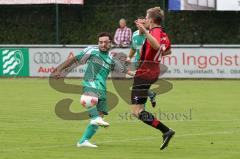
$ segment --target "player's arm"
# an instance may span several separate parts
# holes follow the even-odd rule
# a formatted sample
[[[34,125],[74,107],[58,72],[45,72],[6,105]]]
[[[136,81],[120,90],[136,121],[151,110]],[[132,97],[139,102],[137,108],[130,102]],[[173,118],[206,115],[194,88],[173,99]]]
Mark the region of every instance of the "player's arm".
[[[131,48],[130,47],[130,51],[128,57],[131,59],[134,55],[136,51],[135,49]]]
[[[160,46],[160,45],[157,39],[151,35],[148,31],[144,26],[143,24],[136,22],[135,22],[138,28],[145,34],[146,38],[149,42],[152,48],[156,50],[159,50]]]
[[[131,46],[130,51],[129,53],[126,61],[130,63],[130,62],[132,58],[136,52],[135,48],[134,50],[133,47],[132,48]]]
[[[156,38],[152,36],[149,32],[146,32],[145,34],[147,39],[148,39],[149,42],[152,48],[156,50],[159,50],[160,46],[160,45]]]
[[[85,48],[87,49],[82,50],[79,55],[72,57],[67,60],[59,66],[56,69],[54,74],[55,78],[59,78],[64,70],[67,68],[71,67],[74,64],[85,64],[90,55],[90,54],[87,53],[89,49],[90,48]]]
[[[89,58],[90,54],[87,54],[88,50],[90,50],[90,48],[87,48],[83,50],[79,53],[80,54],[74,57],[72,57],[64,62],[63,64],[58,67],[58,71],[60,72],[67,68],[71,66],[75,63],[76,64],[85,64],[87,59]]]
[[[134,71],[130,71],[129,67],[128,69],[128,63],[127,65],[126,61],[120,61],[119,59],[115,58],[113,58],[114,62],[114,65],[112,71],[123,73],[127,74],[131,76],[134,76],[135,74],[135,72]]]
[[[59,79],[60,77],[64,77],[63,73],[63,69],[64,70],[72,65],[76,62],[76,58],[75,57],[71,57],[71,58],[67,60],[56,68],[53,74],[52,74],[54,78]]]
[[[58,70],[56,71],[61,72],[75,63],[77,63],[77,61],[76,57],[71,57],[71,58],[67,60],[56,69]]]
[[[162,54],[162,56],[166,56],[171,54],[171,52],[172,54],[171,49],[167,49],[169,50],[165,50]]]

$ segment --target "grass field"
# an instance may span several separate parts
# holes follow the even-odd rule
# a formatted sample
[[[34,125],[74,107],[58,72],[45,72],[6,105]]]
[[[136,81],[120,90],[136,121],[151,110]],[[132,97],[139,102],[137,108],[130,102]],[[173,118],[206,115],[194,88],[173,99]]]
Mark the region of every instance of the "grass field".
[[[125,112],[129,112],[129,105],[120,99],[117,107],[111,111],[109,116],[106,117],[106,121],[109,121],[111,125],[108,129],[101,128],[91,141],[95,141],[99,148],[95,149],[85,149],[76,148],[75,145],[85,128],[87,121],[63,120],[57,117],[54,110],[56,102],[66,97],[70,97],[74,99],[72,110],[76,112],[84,110],[78,104],[79,95],[69,94],[64,94],[56,91],[49,87],[47,79],[0,79],[0,159],[52,159],[56,158],[61,159],[99,159],[97,158],[128,159],[134,158],[141,159],[154,159],[158,158],[181,159],[238,159],[240,155],[240,87],[239,80],[176,80],[170,81],[174,87],[171,91],[157,98],[158,108],[152,109],[149,105],[147,109],[157,113],[161,107],[161,111],[171,113],[187,113],[191,110],[191,118],[180,120],[172,119],[163,121],[177,132],[175,136],[166,150],[160,152],[159,147],[162,142],[161,133],[147,126],[136,120],[122,119],[121,117]],[[108,88],[111,92],[115,92],[111,81],[108,81]],[[74,79],[67,82],[78,84],[80,80]]]

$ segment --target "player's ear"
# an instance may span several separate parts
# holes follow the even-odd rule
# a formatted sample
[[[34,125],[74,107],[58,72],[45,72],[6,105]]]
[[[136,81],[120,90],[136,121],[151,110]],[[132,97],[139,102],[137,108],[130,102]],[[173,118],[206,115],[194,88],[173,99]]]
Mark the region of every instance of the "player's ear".
[[[155,18],[151,18],[150,20],[153,24],[155,22]]]

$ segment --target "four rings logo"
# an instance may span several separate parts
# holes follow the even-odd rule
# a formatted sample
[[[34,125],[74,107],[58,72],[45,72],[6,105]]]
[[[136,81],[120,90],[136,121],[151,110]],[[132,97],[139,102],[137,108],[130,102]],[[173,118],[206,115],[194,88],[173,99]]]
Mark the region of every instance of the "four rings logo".
[[[34,55],[34,59],[33,59],[36,64],[59,64],[61,61],[61,54],[58,52],[36,52]]]

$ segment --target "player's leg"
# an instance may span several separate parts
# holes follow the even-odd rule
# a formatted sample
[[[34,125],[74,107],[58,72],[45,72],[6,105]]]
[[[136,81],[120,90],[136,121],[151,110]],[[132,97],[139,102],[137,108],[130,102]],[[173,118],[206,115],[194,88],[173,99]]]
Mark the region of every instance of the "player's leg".
[[[99,115],[98,107],[99,107],[102,98],[105,97],[106,91],[101,90],[89,87],[84,87],[83,90],[84,90],[84,94],[81,97],[81,104],[86,108],[89,113],[89,115],[91,119],[91,124],[105,127],[109,126],[109,124],[103,120],[104,119],[100,116]],[[84,103],[84,98],[89,99],[86,101],[93,101],[90,103]],[[86,105],[87,104],[89,105]],[[84,106],[85,105],[87,106]]]
[[[101,114],[99,114],[98,109],[99,105],[101,105],[102,101],[97,99],[97,104],[93,102],[94,103],[88,103],[90,97],[91,98],[93,99],[89,101],[96,101],[96,93],[95,95],[92,91],[91,93],[88,92],[81,96],[81,104],[85,105],[84,106],[84,107],[88,108],[89,115],[91,120],[82,136],[77,145],[79,147],[98,147],[95,145],[90,143],[89,140],[93,137],[97,130],[99,126],[109,126],[109,124],[107,122],[103,121]],[[87,98],[86,96],[87,94]],[[89,96],[90,95],[92,96]]]
[[[99,126],[98,125],[94,125],[90,123],[87,125],[87,127],[81,138],[77,144],[77,147],[97,147],[97,146],[89,142],[89,141],[93,136],[96,132]]]
[[[148,96],[150,100],[152,107],[155,107],[156,106],[156,102],[155,97],[156,97],[156,93],[150,90],[148,90]]]
[[[98,102],[98,98],[94,93],[90,92],[85,92],[81,97],[80,101],[81,103],[87,110],[89,112],[90,122],[87,126],[85,131],[84,132],[81,138],[77,144],[77,147],[98,147],[95,145],[90,143],[89,141],[96,132],[98,128],[98,125],[91,124],[92,119],[96,119],[99,115],[96,106]]]
[[[96,125],[96,124],[100,126],[107,127],[110,125],[110,124],[104,121],[103,119],[103,115],[108,115],[108,110],[106,98],[106,90],[99,90],[96,92],[98,95],[98,103],[96,107],[95,106],[96,110],[94,111],[98,112],[98,116],[100,112],[100,116],[99,116],[95,119],[91,120],[91,123]]]
[[[107,122],[103,120],[103,116],[106,115],[108,115],[108,109],[106,100],[105,96],[104,98],[101,96],[98,101],[98,103],[96,107],[98,114],[100,114],[100,116],[92,120],[91,121],[92,124],[97,125],[104,127],[108,127],[110,124]]]
[[[150,87],[149,83],[148,85],[143,85],[133,86],[132,94],[131,96],[131,100],[133,105],[132,106],[132,113],[142,121],[146,124],[147,124],[155,128],[160,130],[163,133],[167,132],[170,129],[154,117],[151,113],[146,111],[144,108],[144,104],[146,103],[148,95],[148,88],[150,88]]]
[[[132,107],[132,111],[135,116],[139,118],[142,122],[159,130],[163,133],[163,145],[162,143],[161,149],[164,149],[168,144],[168,143],[172,137],[175,133],[174,131],[170,129],[156,118],[153,114],[145,110],[143,106],[146,102],[147,101],[148,91],[151,85],[143,82],[139,79],[134,79],[134,82],[131,97]]]
[[[97,145],[91,144],[89,141],[95,134],[97,131],[99,127],[98,125],[93,124],[90,122],[87,127],[85,131],[82,136],[77,145],[79,147],[97,147]],[[101,116],[102,118],[103,116],[103,114],[99,113]]]

